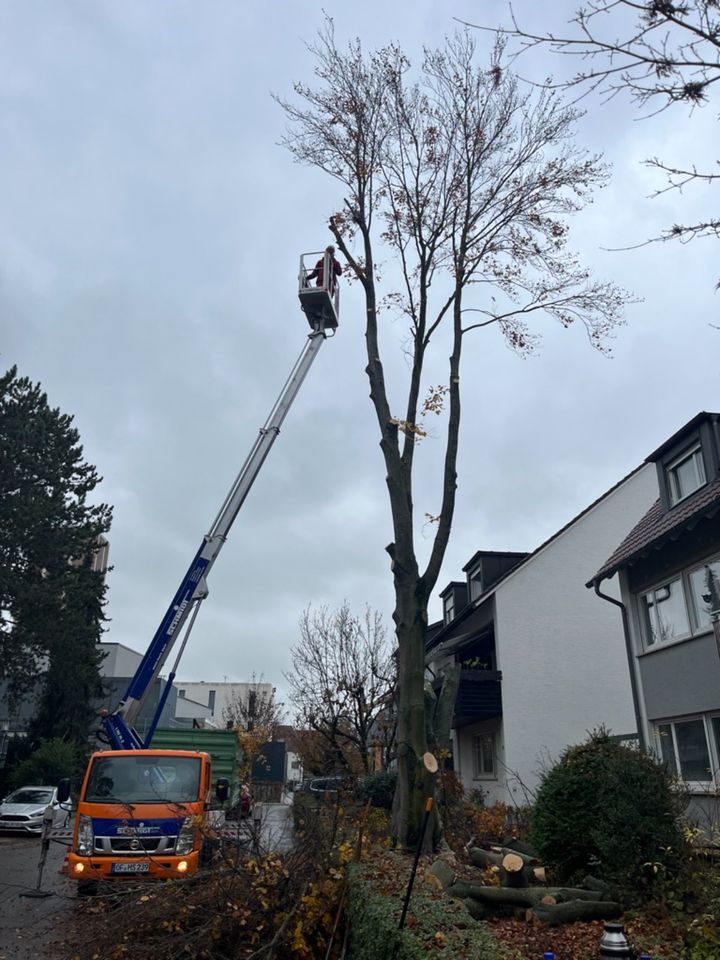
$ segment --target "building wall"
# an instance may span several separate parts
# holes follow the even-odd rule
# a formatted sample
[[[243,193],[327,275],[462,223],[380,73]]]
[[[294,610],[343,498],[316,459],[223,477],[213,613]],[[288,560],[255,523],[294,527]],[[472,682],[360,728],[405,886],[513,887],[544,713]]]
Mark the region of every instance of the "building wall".
[[[142,654],[122,644],[113,642],[102,642],[97,646],[106,655],[100,669],[103,677],[122,677],[131,678],[134,674],[142,659]]]
[[[711,631],[701,636],[669,645],[665,648],[650,652],[639,657],[647,716],[650,720],[681,716],[687,714],[720,710],[720,659],[714,637]]]
[[[461,780],[466,791],[470,792],[480,790],[487,805],[508,800],[508,786],[506,780],[506,772],[505,749],[503,735],[502,718],[498,717],[464,727],[460,730],[453,733],[453,759],[455,772]],[[495,747],[496,777],[477,775],[474,764],[474,737],[490,734],[493,738]]]
[[[556,759],[567,745],[583,741],[590,730],[602,724],[618,735],[634,733],[636,728],[620,610],[584,586],[657,498],[655,466],[646,465],[603,499],[498,587],[496,598],[496,633],[497,667],[502,671],[503,729],[506,792],[502,800],[525,803],[523,787],[535,791],[543,766]],[[616,579],[604,585],[604,592],[620,598]],[[502,793],[502,779],[498,779],[498,793]]]
[[[202,720],[204,725],[211,725],[216,728],[221,727],[211,719],[211,715],[209,707],[204,704],[200,704],[188,698],[178,696],[176,702],[175,719],[180,720],[195,721]],[[222,723],[222,729],[226,725]]]
[[[258,683],[215,681],[183,681],[175,679],[175,685],[179,692],[184,690],[184,695],[189,699],[201,704],[207,705],[210,709],[210,718],[219,726],[225,726],[224,711],[236,697],[241,697],[247,703],[248,697],[251,690],[256,689],[260,697],[270,698],[273,693],[273,685],[268,683]]]
[[[140,713],[132,725],[143,738],[147,732],[165,685],[165,679],[157,679],[150,688]],[[127,677],[108,677],[105,681],[107,692],[103,699],[96,701],[96,709],[114,710],[125,693],[132,677]],[[174,722],[177,694],[177,690],[174,686],[170,692],[160,717],[159,726],[172,726]]]

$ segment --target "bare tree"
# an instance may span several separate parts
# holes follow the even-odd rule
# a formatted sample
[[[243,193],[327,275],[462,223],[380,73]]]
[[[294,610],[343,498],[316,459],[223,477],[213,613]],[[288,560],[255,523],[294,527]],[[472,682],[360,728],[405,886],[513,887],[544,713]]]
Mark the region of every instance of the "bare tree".
[[[362,618],[353,616],[346,601],[338,610],[332,612],[325,606],[314,612],[307,608],[300,621],[300,640],[291,650],[292,670],[284,675],[290,687],[289,698],[296,708],[298,724],[315,732],[324,744],[332,766],[352,770],[354,757],[359,758],[363,771],[369,772],[371,745],[376,738],[387,740],[388,709],[391,705],[395,672],[393,658],[388,652],[385,629],[380,614],[367,608]]]
[[[283,722],[284,704],[275,701],[275,689],[263,680],[262,674],[259,678],[253,673],[251,682],[247,686],[247,690],[241,689],[235,691],[222,710],[223,718],[228,725],[241,731],[250,732],[261,730],[266,734],[266,739],[272,739],[277,726]]]
[[[427,749],[424,691],[424,654],[428,601],[439,574],[453,522],[460,419],[460,377],[462,348],[466,335],[488,325],[497,326],[514,350],[529,352],[537,339],[528,326],[532,316],[545,313],[565,326],[583,324],[593,345],[600,347],[619,321],[626,294],[611,284],[594,281],[567,249],[568,220],[607,177],[597,157],[589,156],[574,144],[575,113],[553,91],[520,92],[516,79],[503,68],[500,43],[485,70],[475,65],[475,43],[468,32],[453,38],[442,49],[426,51],[418,79],[413,82],[409,60],[396,45],[364,56],[359,40],[340,51],[329,20],[313,48],[317,86],[296,84],[294,102],[279,100],[291,123],[284,142],[298,161],[315,166],[341,184],[344,193],[343,208],[330,217],[330,229],[365,297],[367,375],[378,424],[393,525],[393,540],[386,548],[392,563],[398,660],[398,787],[393,820],[396,840],[405,847],[416,843],[426,798],[434,792],[435,776],[422,762]],[[413,489],[416,444],[424,433],[423,416],[440,411],[447,414],[439,494],[429,558],[422,571],[417,557]],[[402,314],[409,324],[404,410],[392,409],[380,348],[382,307]],[[431,342],[450,352],[446,384],[430,386],[424,369]],[[379,258],[383,252],[393,258],[382,281]]]
[[[583,65],[569,80],[547,85],[579,89],[582,95],[597,90],[608,99],[625,92],[642,108],[649,108],[650,117],[678,103],[698,107],[709,104],[716,83],[720,83],[720,9],[716,0],[591,0],[580,7],[563,36],[550,32],[539,34],[525,31],[511,9],[512,27],[499,32],[519,43],[514,57],[539,46],[545,46],[560,55],[581,60]],[[676,166],[651,157],[645,164],[666,174],[667,187],[656,192],[655,196],[674,189],[681,190],[691,182],[716,183],[720,180],[718,169],[702,170],[694,166]],[[649,242],[677,239],[685,242],[703,236],[720,237],[720,217],[712,216],[695,223],[675,223]]]

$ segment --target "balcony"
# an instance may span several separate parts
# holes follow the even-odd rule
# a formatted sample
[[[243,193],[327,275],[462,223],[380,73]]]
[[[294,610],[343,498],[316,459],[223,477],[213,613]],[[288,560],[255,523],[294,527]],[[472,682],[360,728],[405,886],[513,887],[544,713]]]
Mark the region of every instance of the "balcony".
[[[497,670],[471,669],[461,669],[459,688],[455,708],[453,726],[459,728],[480,721],[502,715],[502,703],[501,690],[502,672]]]

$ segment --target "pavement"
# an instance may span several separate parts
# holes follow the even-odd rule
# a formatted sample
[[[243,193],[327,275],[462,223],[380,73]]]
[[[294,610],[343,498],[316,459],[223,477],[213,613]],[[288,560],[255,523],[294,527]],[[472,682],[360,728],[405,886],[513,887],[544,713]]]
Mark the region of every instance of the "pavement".
[[[0,960],[63,960],[63,950],[59,943],[66,920],[74,908],[75,896],[69,881],[60,873],[70,836],[57,832],[49,847],[40,888],[51,895],[43,898],[30,898],[21,895],[35,890],[38,879],[38,867],[41,851],[41,840],[37,837],[0,834]]]

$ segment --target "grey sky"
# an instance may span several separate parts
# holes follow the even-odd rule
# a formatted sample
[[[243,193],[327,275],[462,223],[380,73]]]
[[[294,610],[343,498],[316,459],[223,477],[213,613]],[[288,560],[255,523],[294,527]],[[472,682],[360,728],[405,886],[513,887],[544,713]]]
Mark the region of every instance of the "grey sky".
[[[293,80],[312,80],[312,62],[304,46],[322,22],[321,4],[162,0],[6,1],[0,9],[0,362],[42,383],[54,405],[75,415],[88,458],[104,474],[101,497],[114,505],[107,638],[144,649],[304,342],[305,324],[294,293],[298,253],[326,245],[326,217],[337,205],[337,189],[319,173],[299,167],[279,145],[285,120],[269,93],[289,94]],[[710,242],[646,247],[622,254],[601,249],[635,244],[673,222],[703,217],[711,207],[710,193],[700,189],[645,199],[662,182],[640,163],[654,154],[679,163],[716,159],[717,127],[711,107],[691,116],[683,106],[644,123],[628,103],[589,103],[578,138],[614,164],[613,181],[574,227],[574,245],[598,274],[630,288],[644,301],[629,308],[610,361],[592,351],[581,328],[564,331],[542,320],[543,346],[532,359],[518,359],[490,329],[468,344],[464,377],[464,425],[455,531],[438,588],[458,575],[476,549],[532,549],[636,465],[666,437],[701,409],[718,409],[717,263],[719,249]],[[218,562],[180,674],[188,679],[248,679],[254,671],[279,686],[305,605],[372,604],[391,625],[392,591],[385,545],[391,537],[381,456],[364,376],[361,291],[344,285],[340,333],[325,345]],[[507,16],[501,3],[371,2],[332,11],[340,43],[359,34],[366,48],[397,39],[412,57],[454,29],[453,16],[492,24]],[[419,453],[426,472],[417,485],[417,514],[438,512],[436,460],[442,445],[430,436]],[[390,376],[405,378],[402,323],[388,318],[385,338]],[[515,9],[531,18],[538,5],[521,0]],[[429,380],[442,382],[445,352]],[[559,25],[573,5],[556,4]],[[563,69],[547,59],[542,72]]]

